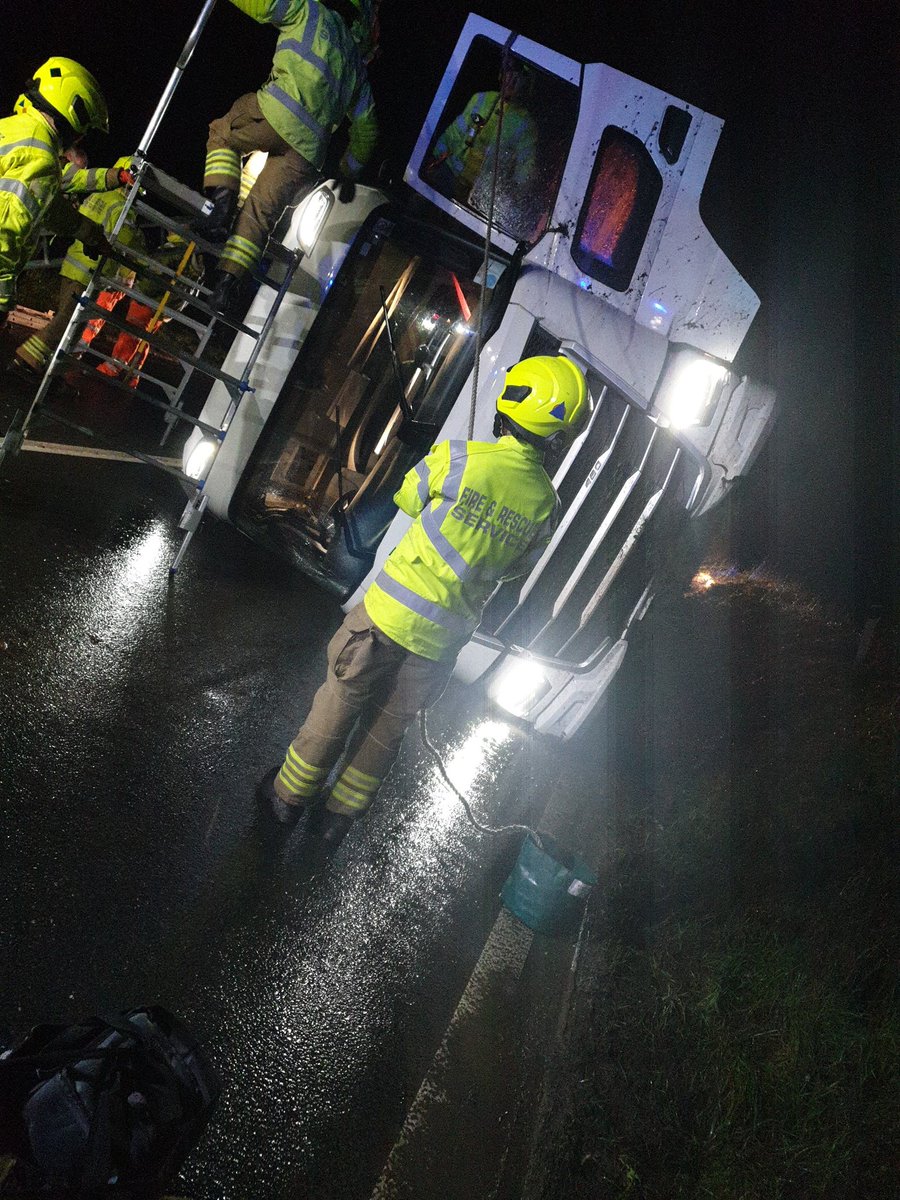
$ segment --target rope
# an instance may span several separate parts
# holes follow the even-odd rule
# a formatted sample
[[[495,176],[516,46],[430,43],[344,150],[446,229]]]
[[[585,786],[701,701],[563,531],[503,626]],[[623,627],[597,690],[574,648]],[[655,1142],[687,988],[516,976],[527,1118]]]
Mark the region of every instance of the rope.
[[[510,832],[521,832],[532,838],[541,850],[546,850],[539,834],[529,826],[518,823],[494,827],[483,824],[475,817],[467,800],[450,779],[440,753],[430,740],[427,732],[426,713],[424,707],[419,713],[419,726],[423,745],[433,759],[444,782],[460,801],[471,824],[480,832],[494,835]]]
[[[476,335],[474,368],[468,427],[468,440],[473,440],[480,358],[483,336],[483,323],[485,310],[491,242],[499,168],[502,128],[506,104],[504,96],[504,83],[508,46],[515,35],[511,34],[503,53],[501,68],[497,129],[495,141],[495,149],[490,196],[485,237],[478,321]]]

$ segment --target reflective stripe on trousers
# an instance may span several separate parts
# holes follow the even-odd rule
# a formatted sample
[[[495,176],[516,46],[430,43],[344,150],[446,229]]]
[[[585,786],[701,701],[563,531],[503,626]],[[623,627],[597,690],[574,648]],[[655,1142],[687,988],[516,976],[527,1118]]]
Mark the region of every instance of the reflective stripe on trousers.
[[[239,98],[226,115],[210,124],[204,187],[225,186],[240,189],[240,156],[256,150],[266,150],[268,158],[238,215],[233,231],[220,262],[220,267],[240,276],[257,266],[269,236],[288,204],[297,203],[318,181],[318,171],[283,140],[262,116],[256,95],[251,93]]]
[[[342,754],[345,761],[326,805],[332,811],[358,816],[369,806],[396,757],[406,730],[421,708],[427,708],[439,698],[452,672],[454,659],[434,661],[409,652],[379,631],[361,604],[352,609],[329,644],[327,678],[315,695],[311,710],[290,747],[274,787],[283,800],[307,799],[317,793]]]

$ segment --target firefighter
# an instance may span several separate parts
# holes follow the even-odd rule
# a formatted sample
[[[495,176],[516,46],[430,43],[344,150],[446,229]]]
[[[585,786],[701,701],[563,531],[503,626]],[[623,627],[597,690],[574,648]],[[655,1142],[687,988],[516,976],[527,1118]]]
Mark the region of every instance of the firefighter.
[[[15,352],[16,365],[37,376],[43,373],[77,306],[78,299],[97,265],[100,256],[92,254],[86,249],[83,239],[77,239],[70,246],[60,269],[60,289],[55,315],[41,332],[32,334]],[[101,231],[106,238],[111,237],[127,198],[127,186],[121,185],[112,190],[95,191],[88,195],[78,210],[82,218]],[[143,237],[136,224],[136,213],[132,207],[118,236],[119,243],[144,253],[146,249]],[[133,300],[129,306],[128,321],[146,327],[153,310]],[[119,158],[110,171],[134,181],[130,173],[130,158]],[[115,268],[115,276],[129,284],[133,281],[133,272],[120,265]],[[105,295],[105,307],[112,309],[125,293],[113,291]],[[119,372],[109,364],[101,364],[104,373],[115,375]],[[91,336],[82,337],[86,344]]]
[[[220,312],[237,310],[244,277],[259,264],[267,239],[285,208],[314,187],[332,134],[345,117],[350,121],[349,145],[339,169],[346,181],[355,180],[374,152],[378,132],[366,68],[375,51],[378,33],[376,0],[230,0],[259,23],[275,25],[279,32],[271,74],[259,92],[240,97],[225,116],[210,123],[204,179],[204,193],[213,200],[213,212],[196,230],[212,242],[226,241],[215,278],[213,305]],[[242,208],[232,233],[241,180],[241,156],[256,150],[267,151],[268,159]]]
[[[64,156],[65,164],[62,168],[62,192],[66,195],[75,197],[96,192],[110,191],[133,184],[134,178],[131,160],[127,158],[119,159],[114,166],[107,168],[102,167],[92,168],[82,147],[77,144],[67,151]]]
[[[509,56],[501,69],[499,89],[477,92],[470,99],[461,113],[438,137],[425,170],[426,179],[438,190],[452,198],[467,203],[474,197],[482,204],[492,179],[501,111],[503,119],[500,134],[500,181],[505,190],[528,193],[534,176],[537,163],[537,141],[534,121],[528,106],[532,80],[524,63]]]
[[[83,236],[99,251],[107,244],[98,225],[88,226],[61,197],[61,155],[89,128],[108,130],[107,106],[94,77],[82,66],[69,58],[53,57],[41,65],[16,103],[13,115],[0,120],[0,327],[15,306],[16,282],[29,257],[41,223],[64,235]]]
[[[479,624],[483,608],[498,582],[530,571],[551,538],[557,519],[558,498],[541,462],[552,439],[571,438],[587,409],[587,385],[582,371],[566,357],[541,356],[524,359],[508,371],[495,418],[495,442],[442,441],[406,476],[393,501],[415,521],[386,560],[384,568],[328,645],[328,674],[285,758],[260,783],[257,795],[264,811],[286,827],[294,824],[305,805],[320,794],[333,767],[345,756],[320,819],[319,838],[330,847],[338,844],[353,822],[367,810],[396,756],[406,729],[418,712],[436,702],[450,677],[458,653]]]

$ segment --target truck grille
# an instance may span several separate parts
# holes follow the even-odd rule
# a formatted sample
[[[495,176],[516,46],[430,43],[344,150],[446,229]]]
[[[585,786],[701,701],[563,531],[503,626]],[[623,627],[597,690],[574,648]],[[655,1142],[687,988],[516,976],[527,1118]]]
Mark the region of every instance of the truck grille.
[[[479,632],[559,661],[583,663],[609,639],[619,638],[687,518],[703,478],[703,468],[668,431],[660,427],[610,385],[602,385],[590,423],[552,475],[561,501],[560,521],[554,539],[529,578],[504,584],[486,608]]]

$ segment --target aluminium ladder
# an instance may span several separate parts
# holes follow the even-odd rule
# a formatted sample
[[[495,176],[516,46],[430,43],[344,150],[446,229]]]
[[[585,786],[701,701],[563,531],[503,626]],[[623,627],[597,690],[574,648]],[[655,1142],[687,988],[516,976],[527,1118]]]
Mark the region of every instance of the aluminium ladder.
[[[185,536],[169,571],[175,573],[206,508],[205,481],[243,396],[252,389],[249,379],[301,257],[271,237],[262,260],[280,267],[280,279],[262,271],[251,272],[256,282],[273,290],[273,300],[259,330],[212,309],[210,287],[183,278],[181,273],[195,248],[203,254],[205,265],[221,254],[222,246],[210,244],[190,230],[190,222],[210,212],[212,202],[150,163],[146,153],[217,0],[206,0],[133,159],[136,174],[110,239],[117,258],[100,261],[86,286],[61,341],[53,353],[30,406],[24,414],[17,412],[0,445],[0,463],[19,450],[33,421],[43,416],[95,439],[96,434],[47,406],[54,380],[67,370],[92,371],[98,362],[114,362],[91,344],[76,351],[82,327],[98,316],[114,329],[131,333],[141,341],[164,350],[181,364],[181,379],[174,385],[139,369],[137,388],[112,377],[105,382],[163,411],[166,426],[160,443],[164,444],[175,425],[182,421],[201,429],[214,445],[202,478],[197,479],[138,449],[127,449],[126,454],[175,476],[191,495],[178,523]],[[119,235],[132,212],[146,225],[180,236],[186,251],[177,270],[122,244]],[[184,390],[195,372],[223,383],[230,401],[218,427],[184,412]],[[238,376],[224,372],[208,353],[210,341],[218,325],[249,335],[255,343]],[[130,323],[97,304],[100,291],[115,290],[155,311],[148,330]],[[192,353],[156,335],[157,320],[164,310],[167,318],[190,331],[197,341]],[[149,275],[161,281],[164,291],[162,302],[144,294],[137,285]],[[133,286],[113,277],[116,259],[137,273]],[[144,381],[155,386],[166,399],[161,399],[141,386]],[[166,307],[171,296],[177,306]]]

